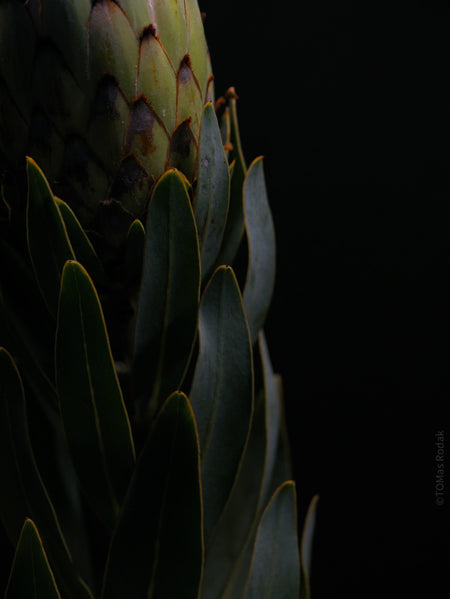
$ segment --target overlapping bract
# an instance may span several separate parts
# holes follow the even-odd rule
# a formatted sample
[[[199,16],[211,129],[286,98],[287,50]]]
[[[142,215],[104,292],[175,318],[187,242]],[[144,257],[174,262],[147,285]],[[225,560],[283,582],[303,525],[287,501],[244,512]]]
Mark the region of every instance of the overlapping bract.
[[[31,0],[25,3],[18,0],[1,0],[0,5],[0,159],[2,167],[10,169],[22,164],[25,154],[33,157],[43,169],[55,192],[68,202],[84,225],[95,226],[97,234],[104,234],[110,244],[118,245],[134,217],[141,217],[147,205],[154,182],[168,167],[177,167],[192,181],[196,178],[198,137],[203,106],[211,96],[212,81],[210,64],[200,12],[196,0]]]

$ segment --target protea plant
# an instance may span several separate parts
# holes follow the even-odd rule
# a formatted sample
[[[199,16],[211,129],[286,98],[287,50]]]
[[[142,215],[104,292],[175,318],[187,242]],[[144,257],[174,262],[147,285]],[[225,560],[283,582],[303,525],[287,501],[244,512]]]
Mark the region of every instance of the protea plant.
[[[308,598],[310,557],[316,498],[311,503],[299,542],[296,493],[291,471],[279,376],[273,370],[263,329],[275,278],[275,236],[266,191],[261,157],[245,164],[239,137],[234,89],[214,103],[213,79],[200,11],[196,0],[0,0],[0,154],[2,177],[0,220],[0,514],[6,536],[16,549],[6,589],[5,599],[60,597],[74,599],[195,599]],[[242,252],[247,255],[241,275],[235,275],[234,260]]]

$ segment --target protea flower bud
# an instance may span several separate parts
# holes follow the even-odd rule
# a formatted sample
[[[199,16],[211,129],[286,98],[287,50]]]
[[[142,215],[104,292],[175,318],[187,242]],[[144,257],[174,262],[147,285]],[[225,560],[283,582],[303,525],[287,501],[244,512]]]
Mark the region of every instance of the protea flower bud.
[[[84,226],[91,229],[114,245],[119,244],[131,221],[144,213],[154,183],[167,168],[173,166],[182,171],[190,181],[195,181],[200,120],[212,78],[201,16],[196,0],[8,0],[1,0],[0,5],[0,160],[2,169],[11,170],[22,164],[25,155],[31,156],[45,172],[55,193],[71,205]]]

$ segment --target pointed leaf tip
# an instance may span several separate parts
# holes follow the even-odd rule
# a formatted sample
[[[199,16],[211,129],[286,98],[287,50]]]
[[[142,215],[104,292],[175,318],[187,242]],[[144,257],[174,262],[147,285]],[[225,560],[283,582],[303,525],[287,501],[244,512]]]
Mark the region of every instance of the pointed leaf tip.
[[[75,257],[62,216],[45,175],[33,159],[27,159],[27,168],[28,190],[26,221],[28,248],[36,279],[43,298],[51,314],[56,317],[58,297],[62,270],[66,261]]]
[[[297,521],[295,485],[293,481],[287,481],[277,489],[262,516],[257,533],[251,567],[244,597],[248,599],[259,599],[263,596],[267,599],[298,599],[300,588],[300,564],[297,533]]]
[[[223,145],[220,129],[212,103],[208,102],[205,106],[201,125],[198,162],[198,179],[194,204],[195,217],[200,241],[202,278],[204,281],[208,279],[215,264],[220,250],[227,220],[229,202],[230,174],[228,164]]]
[[[202,460],[202,479],[205,515],[205,540],[209,537],[223,510],[232,488],[248,438],[253,410],[253,358],[248,329],[238,283],[231,267],[219,267],[206,287],[201,301],[199,313],[199,329],[200,351],[190,395],[198,426]]]
[[[248,170],[244,184],[244,202],[245,224],[248,242],[249,263],[244,292],[244,304],[248,318],[253,344],[256,340],[258,333],[264,325],[265,319],[270,306],[275,282],[276,256],[276,250],[275,231],[267,195],[263,169],[263,160],[260,156],[254,160]]]
[[[194,417],[188,399],[183,393],[175,392],[163,404],[147,441],[139,457],[111,544],[105,574],[102,599],[121,599],[125,597],[182,597],[186,599],[197,599],[203,561],[202,516],[199,463],[199,446]]]
[[[91,505],[108,528],[112,529],[134,467],[134,448],[130,425],[112,356],[102,310],[96,290],[86,270],[78,262],[69,261],[64,265],[59,305],[56,341],[56,379],[63,420],[76,470]]]
[[[148,211],[142,276],[135,328],[133,375],[138,414],[141,419],[149,419],[157,412],[168,395],[180,387],[190,359],[196,334],[200,288],[200,258],[197,233],[193,211],[183,176],[177,170],[173,169],[166,172],[159,180],[155,187]]]
[[[33,597],[33,599],[61,599],[47,556],[37,529],[33,521],[27,518],[23,526],[16,550],[13,564],[4,599],[13,599]]]

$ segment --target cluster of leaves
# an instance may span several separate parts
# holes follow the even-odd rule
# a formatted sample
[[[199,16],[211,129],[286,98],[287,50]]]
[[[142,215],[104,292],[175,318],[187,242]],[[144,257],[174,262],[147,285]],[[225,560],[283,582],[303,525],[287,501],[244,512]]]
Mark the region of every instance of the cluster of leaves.
[[[145,222],[133,222],[121,257],[120,282],[112,281],[70,207],[54,195],[43,173],[33,159],[27,159],[27,201],[22,207],[19,191],[3,187],[7,232],[1,239],[0,400],[0,514],[4,529],[17,550],[4,598],[33,597],[87,599],[141,598],[228,599],[269,597],[291,599],[309,598],[308,572],[315,502],[311,504],[299,549],[295,489],[291,476],[279,378],[273,371],[262,327],[272,296],[275,271],[275,239],[260,158],[246,168],[239,145],[234,99],[219,125],[212,104],[205,105],[200,135],[198,180],[194,190],[178,170],[168,170],[155,185]],[[133,309],[126,321],[126,347],[119,361],[112,348],[104,311],[111,297],[125,296]],[[245,233],[248,256],[243,293],[231,265]],[[227,147],[234,147],[230,165]]]

